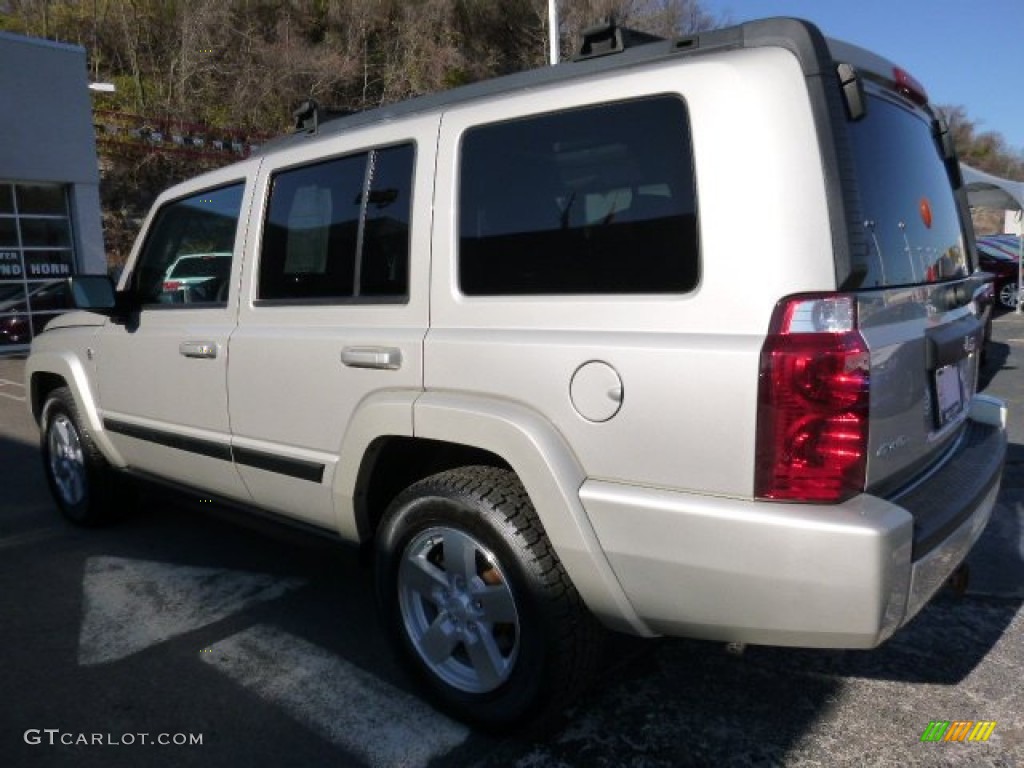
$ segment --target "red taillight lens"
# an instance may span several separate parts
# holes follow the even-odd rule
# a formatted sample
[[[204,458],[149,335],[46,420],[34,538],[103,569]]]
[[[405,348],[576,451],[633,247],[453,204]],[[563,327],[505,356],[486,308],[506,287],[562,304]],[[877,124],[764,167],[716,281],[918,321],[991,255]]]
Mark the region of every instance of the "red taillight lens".
[[[830,296],[787,299],[778,305],[772,327],[762,349],[759,392],[755,493],[760,498],[812,502],[840,502],[864,489],[869,418],[870,357],[865,342],[856,327],[853,298]]]
[[[172,281],[168,280],[163,282],[163,292],[171,292],[179,290],[182,284],[178,281]]]

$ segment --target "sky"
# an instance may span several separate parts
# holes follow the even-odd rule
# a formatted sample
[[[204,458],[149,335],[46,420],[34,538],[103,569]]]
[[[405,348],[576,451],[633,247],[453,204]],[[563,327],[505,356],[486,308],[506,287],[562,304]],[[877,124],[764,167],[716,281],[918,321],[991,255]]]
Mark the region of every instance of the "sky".
[[[825,34],[874,51],[904,68],[926,87],[931,103],[964,106],[969,118],[978,123],[978,130],[1000,132],[1011,148],[1024,153],[1024,0],[702,0],[701,7],[734,23],[773,16],[789,16],[807,19],[818,25]]]

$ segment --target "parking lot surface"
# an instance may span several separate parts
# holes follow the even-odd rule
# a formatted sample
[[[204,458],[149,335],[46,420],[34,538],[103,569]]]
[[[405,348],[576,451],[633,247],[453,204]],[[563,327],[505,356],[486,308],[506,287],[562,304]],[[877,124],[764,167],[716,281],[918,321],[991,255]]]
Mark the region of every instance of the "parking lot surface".
[[[970,557],[972,581],[964,597],[945,592],[894,638],[876,651],[795,650],[752,646],[740,651],[712,643],[676,640],[612,642],[602,683],[568,712],[564,725],[544,737],[493,739],[452,722],[419,701],[392,659],[374,615],[370,572],[356,550],[152,488],[141,496],[136,513],[116,527],[83,531],[63,522],[51,502],[39,464],[36,432],[25,409],[21,359],[0,359],[0,766],[204,766],[208,765],[497,766],[1024,766],[1024,374],[1017,367],[1024,351],[1024,318],[1011,314],[998,318],[984,380],[988,392],[1010,402],[1010,455],[1000,500],[988,530]],[[987,742],[924,742],[920,739],[932,721],[995,722]]]

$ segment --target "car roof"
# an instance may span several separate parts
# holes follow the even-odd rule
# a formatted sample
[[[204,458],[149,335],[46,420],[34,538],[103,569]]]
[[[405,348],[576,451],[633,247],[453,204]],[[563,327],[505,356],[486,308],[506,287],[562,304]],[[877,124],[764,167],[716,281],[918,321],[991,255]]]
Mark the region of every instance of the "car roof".
[[[832,61],[828,43],[816,26],[806,20],[780,17],[760,20],[672,39],[658,39],[619,28],[621,48],[613,44],[606,50],[601,43],[590,51],[558,64],[494,78],[449,90],[422,96],[364,111],[332,118],[320,123],[314,131],[303,130],[265,142],[254,154],[265,155],[318,138],[328,137],[364,126],[408,116],[437,112],[453,106],[557,83],[568,82],[598,74],[657,62],[703,55],[711,52],[750,47],[779,46],[788,48],[797,56],[806,75],[817,74]],[[607,26],[584,31],[600,36],[610,30],[613,37],[616,26]],[[629,43],[631,34],[642,42],[634,46]]]

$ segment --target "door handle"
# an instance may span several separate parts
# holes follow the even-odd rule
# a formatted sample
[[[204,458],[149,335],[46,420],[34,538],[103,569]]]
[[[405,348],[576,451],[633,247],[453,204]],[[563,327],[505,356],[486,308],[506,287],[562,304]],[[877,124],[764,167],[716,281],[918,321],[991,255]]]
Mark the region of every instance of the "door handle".
[[[398,370],[402,363],[402,354],[400,349],[391,347],[344,347],[341,353],[341,362],[348,367],[389,370]]]
[[[180,344],[179,349],[180,354],[188,358],[213,359],[217,357],[217,344],[213,342],[203,341],[185,341]]]

